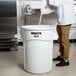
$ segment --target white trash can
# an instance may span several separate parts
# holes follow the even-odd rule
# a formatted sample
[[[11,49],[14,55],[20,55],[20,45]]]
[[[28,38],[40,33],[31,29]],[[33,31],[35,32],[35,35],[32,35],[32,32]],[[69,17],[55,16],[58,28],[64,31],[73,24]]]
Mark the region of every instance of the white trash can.
[[[40,74],[41,73],[46,73],[52,70],[52,62],[53,48],[53,37],[55,29],[55,27],[51,27],[50,25],[28,25],[26,26],[22,26],[22,36],[23,40],[24,52],[24,69],[29,72],[34,73]]]

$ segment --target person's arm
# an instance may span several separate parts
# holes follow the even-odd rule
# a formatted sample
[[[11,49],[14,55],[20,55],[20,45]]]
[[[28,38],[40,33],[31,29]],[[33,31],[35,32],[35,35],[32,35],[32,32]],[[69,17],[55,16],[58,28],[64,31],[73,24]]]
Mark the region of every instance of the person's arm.
[[[48,0],[42,0],[42,5],[41,10],[40,10],[42,15],[49,14],[55,11],[53,10],[55,9],[50,9]]]

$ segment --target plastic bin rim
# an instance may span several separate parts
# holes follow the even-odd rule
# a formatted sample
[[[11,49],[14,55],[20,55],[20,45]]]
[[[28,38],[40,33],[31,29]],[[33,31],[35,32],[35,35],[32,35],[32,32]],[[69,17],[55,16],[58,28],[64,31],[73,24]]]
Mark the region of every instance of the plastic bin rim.
[[[33,31],[36,30],[34,31],[39,30],[55,30],[56,27],[55,26],[47,25],[24,25],[26,26],[22,26],[22,29],[28,30],[26,31],[33,30]]]

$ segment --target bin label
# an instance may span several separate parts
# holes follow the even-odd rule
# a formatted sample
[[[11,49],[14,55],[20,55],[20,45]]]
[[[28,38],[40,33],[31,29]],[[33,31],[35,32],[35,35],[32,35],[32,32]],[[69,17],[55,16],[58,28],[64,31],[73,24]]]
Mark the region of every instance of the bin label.
[[[41,34],[41,32],[31,32],[31,35],[33,35],[33,37],[39,37]]]

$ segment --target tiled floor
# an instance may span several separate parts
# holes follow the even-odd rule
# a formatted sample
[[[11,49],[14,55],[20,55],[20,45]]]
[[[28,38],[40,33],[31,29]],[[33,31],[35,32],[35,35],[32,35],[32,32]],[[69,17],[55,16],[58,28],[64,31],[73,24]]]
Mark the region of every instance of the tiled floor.
[[[45,74],[41,74],[37,75],[38,74],[32,74],[28,73],[23,70],[23,48],[20,46],[18,51],[4,52],[0,52],[0,76],[76,76],[76,43],[72,44],[70,44],[70,66],[62,67],[56,67],[55,64],[59,62],[53,62],[53,68],[51,72]],[[53,55],[55,58],[58,54],[58,44],[54,44],[54,48]]]

